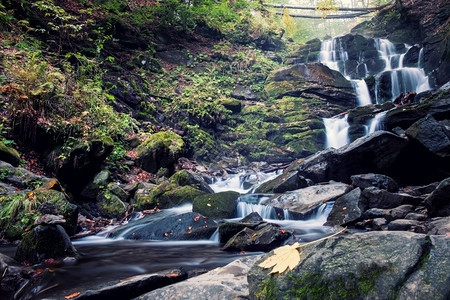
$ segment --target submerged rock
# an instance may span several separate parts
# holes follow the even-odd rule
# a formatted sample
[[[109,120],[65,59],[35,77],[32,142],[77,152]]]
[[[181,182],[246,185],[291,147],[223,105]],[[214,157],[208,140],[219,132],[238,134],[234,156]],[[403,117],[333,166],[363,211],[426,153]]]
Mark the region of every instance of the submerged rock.
[[[127,239],[142,240],[190,240],[209,239],[217,228],[216,224],[212,219],[193,212],[191,212],[178,215],[158,218],[144,225],[137,226],[134,230],[130,230],[126,232],[123,237]]]

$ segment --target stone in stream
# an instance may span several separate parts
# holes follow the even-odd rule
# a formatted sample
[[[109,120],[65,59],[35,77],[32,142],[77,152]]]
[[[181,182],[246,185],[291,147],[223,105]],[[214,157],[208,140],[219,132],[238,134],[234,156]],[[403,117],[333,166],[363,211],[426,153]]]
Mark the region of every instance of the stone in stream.
[[[269,251],[282,245],[282,243],[290,237],[291,233],[285,230],[281,229],[279,225],[270,223],[262,223],[253,228],[246,227],[229,239],[222,249],[226,251]]]
[[[429,239],[426,235],[409,232],[400,232],[379,231],[336,236],[323,241],[302,247],[300,253],[300,263],[291,271],[275,275],[269,275],[270,269],[262,269],[259,264],[271,256],[273,252],[265,255],[254,264],[247,276],[249,284],[249,298],[254,299],[272,297],[272,299],[386,299],[395,298],[410,299],[407,292],[412,291],[415,299],[447,299],[450,294],[450,259],[449,236],[441,236]]]
[[[193,212],[184,213],[184,214],[166,217],[157,219],[126,233],[123,237],[127,239],[144,240],[190,240],[209,239],[217,228],[216,224],[212,219]]]
[[[260,203],[262,204],[272,206],[282,210],[287,209],[291,212],[307,216],[311,214],[315,209],[324,203],[335,199],[343,195],[351,189],[349,185],[342,183],[328,183],[330,184],[316,185],[293,191],[287,192],[281,195],[273,197]]]
[[[291,171],[283,174],[277,177],[276,180],[272,180],[264,183],[255,189],[255,193],[281,193],[298,189],[303,188],[309,186],[312,182],[309,181],[302,176],[298,174],[298,171]]]
[[[180,170],[174,174],[169,178],[169,182],[173,183],[179,186],[193,186],[198,189],[202,191],[210,194],[215,193],[202,177],[189,170]]]
[[[94,300],[99,299],[107,299],[114,300],[131,299],[146,293],[187,279],[187,273],[181,269],[174,269],[151,274],[139,275],[124,279],[119,282],[111,282],[100,288],[95,290],[87,290],[75,298],[86,300],[90,299]]]
[[[247,279],[247,272],[261,255],[254,256],[246,256],[238,259],[223,267],[217,268],[206,273],[172,285],[167,286],[145,294],[137,298],[139,300],[179,300],[184,299],[188,300],[193,299],[217,300],[228,299],[246,299],[249,295]]]
[[[16,250],[15,259],[20,262],[26,262],[33,264],[42,262],[46,259],[61,259],[67,257],[78,257],[78,253],[72,244],[69,237],[63,227],[59,225],[42,224],[37,226],[30,231],[26,232],[23,237]]]
[[[354,223],[358,221],[362,218],[362,213],[358,205],[361,193],[361,188],[357,188],[353,190],[336,199],[332,209],[328,217],[327,218],[327,222],[323,225],[330,226],[339,225],[344,226],[350,223]]]
[[[265,223],[260,215],[256,212],[252,212],[252,213],[242,219],[238,222],[227,222],[219,225],[218,231],[219,235],[219,240],[221,243],[225,243],[232,237],[245,228],[254,229],[260,224]]]
[[[236,211],[237,200],[240,195],[239,193],[232,191],[226,191],[213,194],[208,194],[199,196],[194,199],[193,204],[193,211],[197,212],[205,216],[216,219],[231,218],[235,217]]]

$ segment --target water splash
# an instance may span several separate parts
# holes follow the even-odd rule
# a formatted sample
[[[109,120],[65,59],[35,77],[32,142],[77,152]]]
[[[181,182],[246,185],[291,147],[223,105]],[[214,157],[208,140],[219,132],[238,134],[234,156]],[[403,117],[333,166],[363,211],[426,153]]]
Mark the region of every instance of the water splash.
[[[369,121],[369,123],[367,127],[366,128],[366,135],[370,134],[378,130],[384,130],[384,126],[382,122],[387,112],[386,110],[375,115],[373,119]]]
[[[347,120],[349,115],[345,115],[344,117],[338,118],[324,118],[323,121],[325,126],[326,134],[326,148],[335,148],[337,149],[343,146],[348,144],[349,142],[348,132],[349,124]]]

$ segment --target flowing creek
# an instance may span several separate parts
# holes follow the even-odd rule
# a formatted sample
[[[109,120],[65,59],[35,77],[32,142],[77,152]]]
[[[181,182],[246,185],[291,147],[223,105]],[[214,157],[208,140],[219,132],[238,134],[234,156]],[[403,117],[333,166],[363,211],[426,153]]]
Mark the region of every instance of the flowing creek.
[[[237,253],[222,251],[218,239],[217,231],[207,240],[182,241],[130,240],[123,239],[120,235],[115,238],[107,238],[108,234],[115,227],[111,227],[95,236],[89,236],[72,242],[81,255],[81,259],[77,263],[56,267],[50,274],[50,280],[38,289],[51,288],[37,295],[34,299],[61,299],[73,293],[96,288],[108,282],[123,279],[132,276],[157,272],[173,268],[183,267],[188,272],[201,272],[225,265],[243,255],[254,255],[261,252]],[[323,204],[306,220],[294,220],[286,210],[283,214],[277,214],[273,208],[258,204],[272,195],[261,194],[245,194],[253,189],[257,182],[261,183],[277,176],[276,172],[267,174],[250,172],[230,176],[225,179],[218,180],[211,186],[215,192],[230,190],[239,191],[242,195],[237,204],[238,213],[235,218],[227,221],[236,221],[254,211],[258,212],[266,221],[279,224],[284,229],[293,231],[296,237],[301,241],[307,242],[328,235],[332,230],[328,227],[323,226],[332,207],[332,203]],[[160,213],[147,217],[154,218],[159,218],[172,215],[178,215],[192,210],[192,204],[188,204],[178,207],[164,210]],[[12,246],[1,246],[2,253],[13,257],[16,248]],[[133,220],[127,224],[119,226],[130,226],[127,231],[135,229],[140,225],[133,225]],[[245,185],[250,181],[254,185]]]
[[[358,75],[354,72],[350,74],[347,69],[348,54],[344,49],[341,39],[339,37],[323,41],[319,57],[319,61],[333,70],[339,71],[345,78],[351,82],[358,100],[358,106],[365,106],[375,103],[380,104],[388,101],[392,101],[401,93],[415,92],[418,93],[426,91],[430,89],[429,81],[422,67],[423,59],[423,47],[419,50],[417,66],[404,67],[404,59],[407,53],[412,47],[405,44],[402,50],[398,50],[394,44],[386,39],[374,39],[374,45],[380,60],[384,61],[385,65],[383,70],[377,74],[370,74],[363,58],[359,56],[357,70],[364,70],[363,74],[359,75],[360,79],[357,79]],[[339,148],[349,143],[348,132],[349,126],[346,115],[335,118],[324,118],[323,121],[325,126],[326,136],[326,148]],[[366,135],[383,129],[382,121],[387,112],[382,112],[375,115],[373,119],[366,124]],[[370,75],[375,76],[375,99],[371,98],[370,93],[364,78]],[[389,81],[390,91],[390,95],[383,95],[380,87],[381,82]]]

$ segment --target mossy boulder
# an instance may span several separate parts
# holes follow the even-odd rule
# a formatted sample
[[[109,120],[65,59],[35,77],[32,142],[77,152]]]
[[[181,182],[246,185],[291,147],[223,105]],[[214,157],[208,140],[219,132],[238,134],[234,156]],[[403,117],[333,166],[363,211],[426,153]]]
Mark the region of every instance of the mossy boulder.
[[[214,194],[209,194],[200,196],[195,198],[193,204],[193,211],[200,213],[211,218],[217,219],[230,218],[234,217],[236,212],[237,199],[239,198],[240,194],[236,192],[231,191],[227,191]]]
[[[161,131],[149,136],[142,144],[137,147],[138,156],[137,163],[145,170],[152,173],[156,173],[161,168],[167,168],[172,171],[176,162],[176,161],[180,156],[183,153],[185,144],[181,136],[171,131]]]
[[[254,264],[248,274],[249,290],[250,299],[266,299],[270,295],[272,299],[387,299],[396,298],[405,299],[409,297],[406,292],[399,298],[399,290],[402,291],[411,278],[411,272],[418,272],[422,265],[429,272],[436,274],[443,274],[441,270],[450,270],[449,259],[444,259],[442,267],[436,267],[432,272],[431,260],[427,260],[431,244],[425,235],[406,232],[371,232],[337,236],[324,241],[305,246],[299,249],[300,263],[292,269],[282,274],[269,275],[271,268],[263,269],[258,265],[274,254],[272,252],[264,256]],[[444,275],[443,279],[435,283],[439,294],[448,293],[448,276]],[[417,292],[419,296],[415,299],[431,299],[430,296],[434,291],[427,288]],[[442,254],[450,246],[443,244],[435,246],[441,248],[437,253]],[[444,295],[435,299],[445,299]],[[435,259],[434,264],[439,264]],[[427,278],[435,278],[434,275]]]
[[[137,190],[134,198],[133,205],[137,210],[151,209],[156,207],[161,208],[169,208],[186,203],[192,203],[197,196],[204,195],[205,192],[192,186],[178,186],[167,181],[164,181],[156,186],[145,189]]]
[[[3,142],[0,142],[0,160],[7,162],[14,166],[18,166],[20,162],[20,154],[14,149],[5,145]]]
[[[189,170],[180,170],[171,176],[169,179],[170,182],[175,184],[179,186],[192,186],[201,190],[207,193],[215,193],[202,177],[196,174]]]
[[[19,244],[15,255],[15,259],[20,262],[27,262],[31,264],[34,264],[42,262],[46,259],[60,259],[66,257],[77,257],[78,253],[72,244],[69,237],[62,226],[58,225],[39,225],[30,231],[24,234],[22,241]]]
[[[97,197],[96,204],[99,212],[102,217],[118,219],[122,219],[125,215],[128,209],[128,205],[122,201],[119,197],[107,191],[100,193]]]
[[[356,102],[356,97],[352,85],[342,74],[327,67],[319,63],[310,63],[308,64],[298,64],[288,68],[283,68],[279,70],[272,72],[267,79],[267,83],[265,90],[268,96],[277,99],[286,96],[292,96],[296,97],[303,96],[315,96],[320,98],[324,101],[334,103],[348,107],[353,107]]]
[[[74,234],[76,229],[79,209],[76,205],[69,202],[64,193],[54,190],[36,190],[28,192],[19,192],[9,196],[5,196],[0,199],[3,209],[0,214],[0,227],[5,229],[5,238],[13,240],[20,239],[25,230],[32,227],[38,215],[37,210],[42,203],[49,202],[53,203],[55,206],[58,214],[62,215],[66,221],[63,226],[69,234]]]
[[[82,190],[81,195],[82,196],[91,199],[95,199],[98,193],[107,186],[108,183],[110,178],[110,172],[107,170],[103,170],[96,174],[95,176],[89,184]]]
[[[218,100],[218,103],[222,105],[227,109],[233,112],[233,113],[237,113],[241,112],[242,108],[242,103],[241,101],[237,99],[225,98],[226,99],[222,99]]]
[[[10,184],[15,187],[22,189],[32,189],[40,187],[40,186],[53,180],[53,179],[40,176],[33,173],[23,168],[19,167],[15,167],[10,164],[0,160],[0,181]]]
[[[111,154],[114,144],[113,140],[109,137],[106,136],[101,138],[92,140],[84,143],[80,143],[72,148],[68,153],[64,153],[61,149],[54,150],[49,156],[48,167],[56,170],[57,176],[70,192],[78,196],[82,190],[101,170],[105,159]],[[54,158],[62,155],[66,158],[63,161]]]

